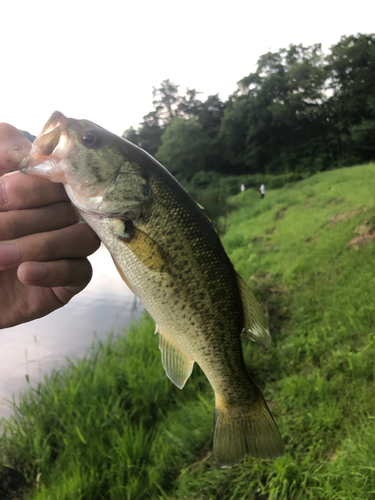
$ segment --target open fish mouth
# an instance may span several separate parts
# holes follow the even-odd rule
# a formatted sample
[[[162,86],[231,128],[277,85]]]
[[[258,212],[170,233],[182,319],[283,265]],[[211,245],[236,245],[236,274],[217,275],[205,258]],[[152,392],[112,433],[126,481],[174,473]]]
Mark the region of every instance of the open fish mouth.
[[[60,111],[55,111],[51,116],[43,128],[40,134],[35,140],[29,154],[19,165],[19,170],[24,173],[36,175],[48,178],[55,182],[64,182],[64,175],[62,169],[58,167],[60,162],[75,145],[74,141],[69,135],[67,129],[68,119]]]

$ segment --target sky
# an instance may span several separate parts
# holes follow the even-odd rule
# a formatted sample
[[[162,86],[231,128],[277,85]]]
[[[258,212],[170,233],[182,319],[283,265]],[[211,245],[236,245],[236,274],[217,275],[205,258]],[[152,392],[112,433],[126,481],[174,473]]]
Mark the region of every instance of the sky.
[[[34,0],[30,2],[14,0],[1,2],[0,11],[1,24],[0,37],[1,54],[0,77],[0,120],[37,135],[53,111],[58,110],[69,117],[90,120],[119,135],[132,125],[136,129],[145,114],[152,110],[152,89],[168,78],[174,83],[180,85],[180,93],[184,94],[187,87],[203,92],[201,98],[218,93],[223,101],[237,88],[236,82],[255,70],[258,58],[269,51],[275,52],[292,44],[310,45],[321,42],[325,53],[345,35],[375,32],[374,22],[375,2],[370,0],[351,2],[332,0],[299,1],[207,0],[172,1],[86,0]]]

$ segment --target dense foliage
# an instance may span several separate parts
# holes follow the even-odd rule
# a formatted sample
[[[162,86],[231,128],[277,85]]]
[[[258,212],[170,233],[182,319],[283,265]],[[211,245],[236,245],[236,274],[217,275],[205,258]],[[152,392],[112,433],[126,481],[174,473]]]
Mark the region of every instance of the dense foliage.
[[[320,43],[309,47],[294,44],[276,53],[263,54],[258,61],[257,70],[238,82],[238,89],[223,103],[216,94],[203,101],[199,99],[199,92],[188,88],[185,95],[179,95],[178,86],[167,80],[153,90],[154,110],[144,117],[138,129],[131,128],[123,133],[125,137],[154,155],[181,180],[191,180],[198,171],[216,171],[227,175],[250,174],[279,174],[293,172],[316,172],[330,168],[366,162],[375,159],[375,34],[346,35],[324,55]]]

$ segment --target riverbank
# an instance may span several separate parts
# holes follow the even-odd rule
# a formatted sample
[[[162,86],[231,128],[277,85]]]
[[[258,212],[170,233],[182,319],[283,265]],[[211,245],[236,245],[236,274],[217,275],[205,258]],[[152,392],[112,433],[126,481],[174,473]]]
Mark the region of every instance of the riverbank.
[[[84,359],[72,361],[69,366],[51,374],[36,388],[21,396],[14,417],[5,422],[5,434],[1,442],[6,464],[21,471],[27,484],[34,489],[35,498],[91,498],[141,498],[148,498],[167,488],[171,474],[176,475],[202,447],[209,451],[213,401],[203,374],[196,370],[187,389],[181,392],[166,377],[161,364],[158,339],[154,334],[154,324],[147,315],[143,320],[128,330],[126,336],[97,343]],[[177,438],[173,435],[178,427]]]
[[[250,285],[269,317],[273,340],[268,353],[243,339],[247,368],[262,389],[285,440],[286,455],[272,462],[248,458],[234,469],[218,470],[211,453],[213,392],[197,366],[183,391],[178,390],[164,374],[152,321],[147,317],[129,330],[127,337],[98,344],[84,360],[73,361],[65,370],[54,373],[35,390],[21,398],[16,416],[5,423],[6,431],[0,442],[4,462],[21,473],[14,481],[24,478],[29,489],[23,497],[35,500],[106,499],[234,500],[345,499],[369,499],[375,490],[374,462],[375,418],[375,317],[374,296],[375,274],[375,191],[374,186],[375,164],[321,173],[277,190],[267,190],[263,201],[255,191],[246,191],[229,200],[233,208],[225,223],[226,231],[223,242],[237,270]],[[10,480],[9,469],[3,468],[3,478]]]

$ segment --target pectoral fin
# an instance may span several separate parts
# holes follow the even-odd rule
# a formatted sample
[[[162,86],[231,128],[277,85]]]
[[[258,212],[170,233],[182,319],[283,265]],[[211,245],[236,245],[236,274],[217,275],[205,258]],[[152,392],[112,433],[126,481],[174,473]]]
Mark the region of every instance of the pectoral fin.
[[[178,388],[182,389],[192,372],[194,361],[191,357],[184,353],[170,337],[162,331],[159,330],[159,349],[161,350],[162,362],[167,375],[170,379]]]
[[[237,281],[239,286],[244,312],[244,332],[248,337],[266,350],[271,340],[267,321],[254,295],[239,275],[237,275]]]
[[[141,230],[135,227],[126,221],[124,224],[124,229],[123,234],[119,234],[118,236],[146,267],[153,271],[162,273],[170,258],[168,253],[164,250],[149,236]]]

